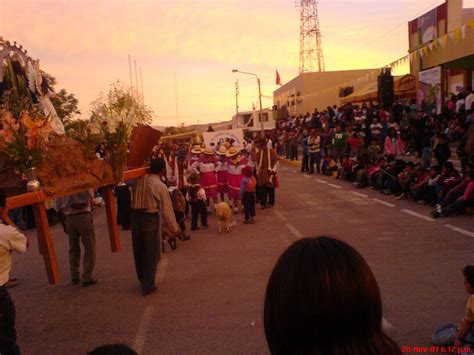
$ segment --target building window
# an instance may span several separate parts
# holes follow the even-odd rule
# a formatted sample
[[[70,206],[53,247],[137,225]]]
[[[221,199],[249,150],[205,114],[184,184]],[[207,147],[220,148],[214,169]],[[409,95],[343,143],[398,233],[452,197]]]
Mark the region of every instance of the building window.
[[[259,122],[262,122],[262,115],[263,117],[263,122],[268,122],[269,118],[268,115],[269,114],[265,112],[265,113],[260,114],[259,112]]]

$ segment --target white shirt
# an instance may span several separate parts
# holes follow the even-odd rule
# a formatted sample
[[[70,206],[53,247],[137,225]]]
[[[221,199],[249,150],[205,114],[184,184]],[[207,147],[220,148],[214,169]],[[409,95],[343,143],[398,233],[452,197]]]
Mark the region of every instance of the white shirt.
[[[472,93],[468,95],[465,99],[465,108],[466,110],[470,110],[472,105],[472,103],[474,100],[474,94]]]
[[[19,253],[25,253],[27,246],[27,241],[26,237],[15,228],[11,226],[0,224],[0,286],[5,285],[8,281],[12,263],[12,252],[15,251]]]

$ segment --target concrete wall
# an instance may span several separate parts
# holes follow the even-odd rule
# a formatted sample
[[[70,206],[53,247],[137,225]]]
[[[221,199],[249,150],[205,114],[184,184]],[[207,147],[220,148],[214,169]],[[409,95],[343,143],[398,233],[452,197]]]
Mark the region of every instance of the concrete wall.
[[[339,90],[341,84],[352,81],[365,76],[365,75],[374,71],[376,69],[363,69],[361,70],[331,71],[325,72],[304,73],[295,78],[274,92],[274,105],[281,107],[285,105],[291,115],[300,115],[313,112],[316,107],[319,111],[324,110],[327,106],[340,105]],[[289,100],[290,106],[286,106]],[[292,101],[295,105],[290,105]]]

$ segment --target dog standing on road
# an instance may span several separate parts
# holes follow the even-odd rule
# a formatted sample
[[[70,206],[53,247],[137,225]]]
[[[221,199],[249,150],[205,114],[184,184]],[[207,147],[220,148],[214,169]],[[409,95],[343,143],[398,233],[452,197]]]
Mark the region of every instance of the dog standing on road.
[[[236,224],[233,220],[233,216],[232,211],[228,203],[224,202],[219,202],[221,203],[217,204],[216,210],[216,214],[218,225],[219,233],[223,232],[222,231],[221,223],[225,223],[225,225],[227,232],[230,232],[232,229]]]

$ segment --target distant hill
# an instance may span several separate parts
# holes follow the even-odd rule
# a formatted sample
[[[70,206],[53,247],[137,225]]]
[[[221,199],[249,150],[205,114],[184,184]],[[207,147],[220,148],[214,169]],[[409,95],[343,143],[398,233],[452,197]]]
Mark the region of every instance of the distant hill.
[[[231,129],[232,124],[232,120],[228,120],[230,121],[223,121],[219,122],[194,125],[185,126],[186,130],[190,132],[191,131],[207,131],[209,126],[213,127],[213,129],[217,131],[222,130]],[[166,126],[158,126],[154,125],[153,128],[158,130],[162,132],[166,129]]]

